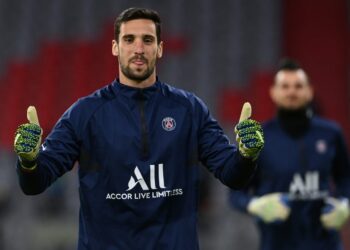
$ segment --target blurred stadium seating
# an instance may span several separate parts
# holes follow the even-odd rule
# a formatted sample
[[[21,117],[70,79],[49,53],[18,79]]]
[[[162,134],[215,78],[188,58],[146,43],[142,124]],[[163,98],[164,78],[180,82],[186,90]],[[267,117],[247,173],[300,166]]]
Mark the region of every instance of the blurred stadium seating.
[[[252,101],[254,117],[262,121],[272,116],[274,109],[268,97],[268,89],[271,83],[275,66],[282,56],[295,57],[309,72],[316,91],[316,97],[322,114],[338,121],[344,128],[350,142],[350,4],[345,0],[328,0],[315,3],[299,0],[249,0],[227,0],[223,1],[203,0],[165,0],[161,1],[143,0],[133,0],[131,6],[142,6],[156,9],[163,18],[163,38],[165,42],[165,55],[159,63],[158,74],[162,80],[194,92],[206,102],[230,136],[243,102],[247,100]],[[38,110],[40,121],[46,135],[63,112],[77,99],[112,81],[117,75],[117,61],[111,54],[111,41],[113,37],[113,21],[118,13],[131,5],[128,0],[50,0],[0,0],[0,48],[0,110],[2,118],[0,124],[0,218],[0,250],[55,250],[74,249],[76,243],[78,202],[77,201],[77,176],[69,174],[39,197],[26,197],[20,193],[14,170],[14,156],[12,152],[13,135],[17,126],[25,121],[25,111],[28,105],[35,105]],[[226,197],[227,190],[204,172],[205,183],[211,188],[207,189],[208,197],[201,208],[199,230],[202,250],[256,249],[258,237],[251,220],[233,211],[227,206]],[[19,236],[23,242],[15,241]]]

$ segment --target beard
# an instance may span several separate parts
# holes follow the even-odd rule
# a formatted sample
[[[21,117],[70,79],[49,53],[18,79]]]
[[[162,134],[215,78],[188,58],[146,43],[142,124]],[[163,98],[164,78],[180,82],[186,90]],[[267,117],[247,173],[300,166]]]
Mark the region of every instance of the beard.
[[[129,79],[137,82],[141,82],[147,79],[151,76],[154,71],[155,65],[155,61],[152,61],[150,64],[147,59],[142,56],[135,56],[128,61],[128,64],[124,64],[120,63],[121,70],[124,75]],[[130,66],[130,65],[134,59],[139,59],[143,60],[146,65],[146,69],[145,70],[139,69],[132,69]]]

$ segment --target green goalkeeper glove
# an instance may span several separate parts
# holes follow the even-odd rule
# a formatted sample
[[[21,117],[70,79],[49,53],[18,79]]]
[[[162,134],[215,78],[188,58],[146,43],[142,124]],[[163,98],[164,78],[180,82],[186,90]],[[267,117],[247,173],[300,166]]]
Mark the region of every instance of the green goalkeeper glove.
[[[337,199],[332,197],[328,197],[325,201],[326,204],[322,211],[322,213],[320,219],[324,228],[331,230],[340,230],[341,228],[345,223],[349,217],[350,213],[349,208],[349,203],[348,199],[342,198],[344,199]]]
[[[256,216],[261,219],[266,223],[270,223],[282,221],[285,221],[288,217],[290,213],[290,209],[288,200],[287,196],[281,193],[274,193],[270,194],[264,195],[258,198],[253,198],[249,203],[247,207],[247,211],[251,214]]]
[[[20,162],[22,167],[27,170],[34,170],[36,166],[36,159],[38,155],[42,137],[42,130],[40,126],[36,110],[34,106],[30,106],[27,110],[27,118],[29,122],[25,124],[20,125],[16,131],[15,135],[14,144],[14,150],[19,157]]]
[[[260,152],[264,145],[264,141],[262,128],[260,124],[256,120],[249,119],[251,115],[251,106],[247,101],[242,108],[241,114],[239,122],[235,128],[236,139],[240,153],[243,157],[255,160],[258,158]]]

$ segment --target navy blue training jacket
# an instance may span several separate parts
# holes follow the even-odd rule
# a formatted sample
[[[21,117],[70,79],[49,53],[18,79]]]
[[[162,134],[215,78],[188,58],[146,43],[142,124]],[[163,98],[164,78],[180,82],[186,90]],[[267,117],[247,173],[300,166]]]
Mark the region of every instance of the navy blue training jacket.
[[[251,182],[244,191],[232,191],[230,195],[230,201],[233,206],[241,211],[246,212],[247,205],[254,196],[261,196],[269,193],[280,192],[287,193],[290,201],[291,213],[288,219],[284,222],[265,224],[261,220],[257,220],[260,233],[260,250],[308,250],[312,249],[323,250],[343,250],[339,232],[325,230],[320,221],[321,210],[324,206],[324,198],[330,196],[350,198],[350,169],[347,149],[340,128],[334,123],[318,117],[314,117],[306,134],[299,138],[293,138],[282,129],[278,119],[273,119],[263,125],[265,144],[258,161],[258,169]]]
[[[241,157],[235,146],[230,144],[216,120],[212,118],[207,108],[201,100],[192,94],[157,81],[153,86],[142,89],[134,88],[115,82],[78,101],[65,112],[46,139],[41,147],[36,171],[28,173],[17,167],[21,187],[24,192],[31,195],[40,193],[59,177],[71,169],[77,160],[79,164],[80,200],[79,237],[78,250],[198,250],[196,223],[197,219],[198,177],[198,166],[201,161],[222,183],[233,188],[241,188],[247,183],[255,169],[255,163]]]

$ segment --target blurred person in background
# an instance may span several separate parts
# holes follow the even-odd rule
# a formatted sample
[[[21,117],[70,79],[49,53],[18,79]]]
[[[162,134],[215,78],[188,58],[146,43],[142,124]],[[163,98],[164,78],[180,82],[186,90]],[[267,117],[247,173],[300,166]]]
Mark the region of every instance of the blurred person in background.
[[[235,208],[256,217],[258,228],[260,232],[260,250],[304,250],[317,249],[338,250],[343,249],[339,231],[346,222],[349,216],[350,178],[350,169],[347,149],[340,127],[334,122],[313,115],[311,104],[313,97],[313,90],[306,72],[294,61],[290,59],[283,59],[274,79],[274,83],[270,90],[271,97],[277,108],[277,113],[275,118],[263,124],[263,128],[266,143],[259,158],[257,171],[253,179],[244,191],[231,191],[230,196],[231,205]]]
[[[42,131],[35,108],[31,106],[27,111],[28,123],[20,125],[16,132],[14,146],[15,151],[18,155],[17,171],[21,188],[25,194],[34,195],[41,193],[60,176],[72,169],[75,162],[79,161],[80,203],[81,201],[78,250],[113,249],[117,250],[143,249],[147,250],[162,249],[194,250],[199,248],[196,232],[198,188],[198,162],[202,162],[222,183],[234,189],[241,188],[246,185],[256,168],[256,161],[264,144],[261,127],[259,123],[249,118],[251,114],[251,107],[244,106],[240,120],[235,129],[239,146],[231,145],[216,120],[212,117],[205,104],[193,94],[170,86],[160,81],[156,74],[156,61],[163,55],[163,43],[160,37],[161,32],[159,15],[151,9],[131,8],[120,13],[115,23],[115,38],[112,42],[112,54],[119,59],[119,77],[109,85],[86,97],[80,99],[67,110],[41,145]]]

